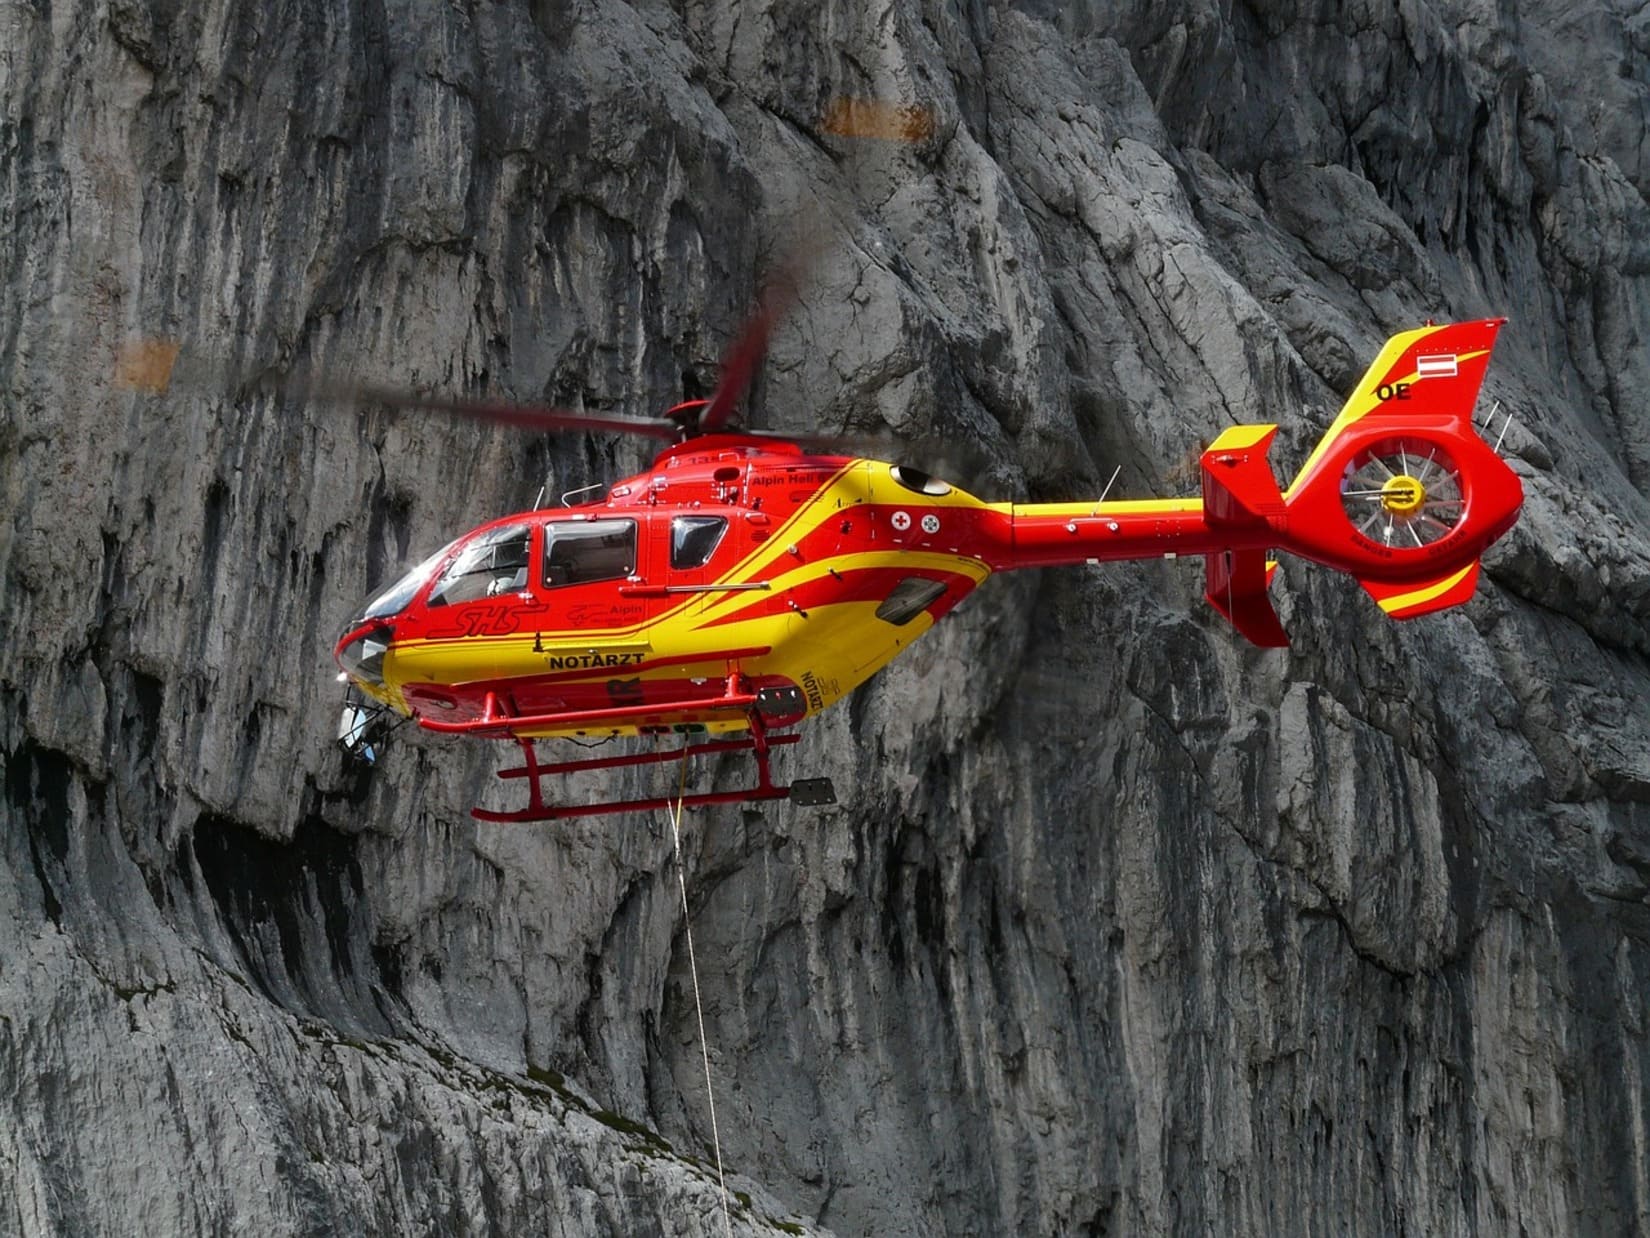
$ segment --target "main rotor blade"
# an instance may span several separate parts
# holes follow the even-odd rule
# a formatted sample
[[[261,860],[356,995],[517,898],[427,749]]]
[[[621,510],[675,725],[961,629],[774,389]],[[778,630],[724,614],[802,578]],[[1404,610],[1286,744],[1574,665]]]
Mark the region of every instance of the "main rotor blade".
[[[762,293],[756,310],[747,322],[739,338],[723,358],[721,379],[713,395],[701,412],[699,431],[712,434],[724,426],[748,390],[765,353],[772,329],[798,299],[801,284],[818,248],[817,243],[792,253]]]
[[[267,382],[263,385],[296,397],[337,402],[367,402],[443,413],[533,431],[585,431],[636,434],[676,442],[681,436],[680,428],[673,422],[659,418],[640,418],[617,414],[591,413],[490,399],[443,396],[376,384],[347,384],[332,382]]]
[[[250,379],[210,360],[181,354],[178,341],[161,338],[140,338],[125,344],[117,358],[115,382],[123,388],[161,395],[176,386],[204,393],[224,393],[247,387],[292,398],[339,404],[373,403],[438,412],[532,431],[579,431],[637,434],[674,443],[682,437],[680,425],[664,418],[638,418],[616,414],[592,413],[492,399],[446,396],[379,384],[347,382],[323,378],[265,375]]]

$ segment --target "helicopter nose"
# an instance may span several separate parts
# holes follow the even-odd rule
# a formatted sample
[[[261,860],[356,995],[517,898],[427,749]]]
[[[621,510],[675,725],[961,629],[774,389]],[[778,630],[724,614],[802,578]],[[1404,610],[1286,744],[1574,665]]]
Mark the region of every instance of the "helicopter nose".
[[[394,628],[390,625],[376,620],[347,631],[335,647],[335,659],[348,675],[367,684],[383,687],[383,661],[392,641]]]

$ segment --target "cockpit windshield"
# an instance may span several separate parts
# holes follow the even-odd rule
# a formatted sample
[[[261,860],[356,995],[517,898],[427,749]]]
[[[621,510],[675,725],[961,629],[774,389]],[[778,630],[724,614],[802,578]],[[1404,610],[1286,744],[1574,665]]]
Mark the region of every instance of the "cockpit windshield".
[[[398,613],[408,605],[436,566],[452,549],[460,539],[455,539],[408,571],[369,603],[356,622],[389,617]]]

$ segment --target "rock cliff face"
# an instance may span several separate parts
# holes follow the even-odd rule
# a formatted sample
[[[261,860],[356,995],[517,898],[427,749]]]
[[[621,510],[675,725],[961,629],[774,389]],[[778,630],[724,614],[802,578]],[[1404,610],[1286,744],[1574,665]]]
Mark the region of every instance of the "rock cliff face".
[[[1650,501],[1650,18],[1625,0],[1023,4],[550,0],[500,4],[0,3],[0,734],[0,1232],[381,1232],[720,1233],[723,1228],[669,829],[649,818],[504,830],[467,818],[501,752],[402,732],[370,774],[336,755],[330,638],[372,585],[481,519],[640,465],[639,446],[523,438],[371,410],[346,415],[267,396],[133,395],[109,381],[122,340],[163,333],[243,370],[311,363],[364,377],[648,414],[705,381],[783,239],[805,215],[840,233],[778,340],[753,404],[758,425],[881,428],[965,444],[984,459],[992,497],[1091,495],[1120,463],[1119,495],[1189,489],[1188,451],[1231,421],[1279,420],[1279,464],[1298,461],[1386,334],[1427,317],[1510,316],[1488,383],[1529,501],[1465,610],[1394,627],[1349,582],[1291,564],[1276,589],[1293,650],[1253,651],[1201,604],[1193,565],[1133,565],[997,579],[898,664],[812,728],[787,767],[836,779],[839,808],[714,812],[690,819],[683,856],[737,1233],[1614,1233],[1650,1231]],[[933,130],[910,144],[829,136],[819,118],[837,94],[929,108]]]

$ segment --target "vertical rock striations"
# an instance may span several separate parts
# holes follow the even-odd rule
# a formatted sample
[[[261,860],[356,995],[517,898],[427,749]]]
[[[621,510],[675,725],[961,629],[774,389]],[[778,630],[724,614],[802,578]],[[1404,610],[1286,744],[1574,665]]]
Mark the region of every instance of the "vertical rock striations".
[[[1426,317],[1511,316],[1488,383],[1529,502],[1469,608],[1401,627],[1384,623],[1353,584],[1291,564],[1276,588],[1294,649],[1252,651],[1202,606],[1190,567],[1138,564],[999,580],[786,755],[847,793],[838,809],[707,812],[686,835],[693,924],[736,1232],[881,1233],[1612,1233],[1650,1230],[1644,992],[1650,981],[1650,74],[1643,17],[1604,0],[1281,5],[639,4],[181,6],[114,1],[0,10],[0,647],[0,1232],[501,1232],[711,1234],[723,1229],[669,831],[651,819],[502,831],[466,817],[498,754],[403,731],[376,769],[346,769],[333,750],[329,638],[371,585],[483,518],[638,465],[643,448],[604,440],[541,442],[375,410],[340,413],[234,386],[162,397],[113,387],[115,352],[132,335],[172,335],[236,374],[314,364],[340,374],[644,413],[703,383],[796,219],[838,230],[756,393],[754,418],[771,426],[882,427],[968,446],[997,494],[1092,494],[1118,464],[1125,493],[1184,491],[1194,442],[1235,420],[1279,420],[1279,463],[1298,460],[1386,333]],[[839,94],[918,104],[934,122],[909,145],[829,136],[819,118]]]

